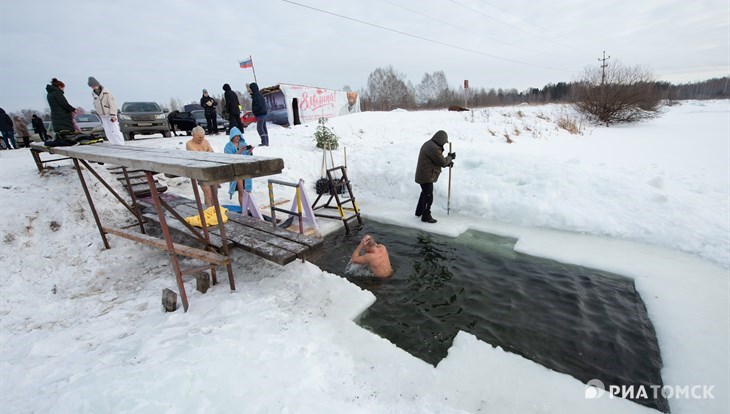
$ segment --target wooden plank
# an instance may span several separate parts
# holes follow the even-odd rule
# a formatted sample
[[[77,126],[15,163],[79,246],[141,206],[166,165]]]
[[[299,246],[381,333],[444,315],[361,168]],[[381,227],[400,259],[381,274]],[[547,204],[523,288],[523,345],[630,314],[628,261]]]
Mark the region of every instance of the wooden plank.
[[[33,143],[33,148],[54,154],[59,154],[95,162],[103,162],[130,168],[181,176],[216,183],[228,182],[248,178],[252,178],[281,173],[284,165],[282,158],[275,158],[215,153],[191,152],[193,151],[155,149],[129,146],[120,146],[103,143],[84,146],[58,147],[45,147],[39,143]]]
[[[237,213],[233,212],[228,212],[229,221],[230,220],[241,223],[264,232],[305,245],[311,248],[319,247],[323,242],[321,239],[289,231],[273,225],[270,223]]]
[[[147,195],[151,192],[148,183],[144,182],[143,183],[132,185],[132,191],[137,195]],[[158,192],[165,192],[168,187],[160,184],[156,182],[156,187]],[[126,188],[126,184],[124,187]]]
[[[226,226],[226,231],[229,241],[235,246],[249,252],[268,260],[283,266],[295,260],[297,256],[295,253],[282,249],[276,246],[246,235],[244,230],[245,226],[234,223]]]
[[[231,262],[231,258],[220,254],[199,249],[176,243],[172,244],[176,254],[204,261],[219,266],[225,266]],[[167,251],[167,245],[165,241],[145,234],[122,230],[109,228],[104,227],[103,231],[108,234],[111,234],[163,250]]]
[[[297,254],[277,247],[257,239],[246,234],[244,226],[234,222],[229,222],[226,226],[226,231],[230,245],[244,250],[280,265],[284,265],[296,260]],[[195,236],[191,235],[188,229],[178,221],[171,217],[166,217],[168,226],[171,231],[186,237],[195,242],[201,243]],[[222,240],[220,236],[220,231],[217,226],[208,228],[211,242],[217,249],[222,245]],[[148,213],[143,216],[159,225],[159,220],[156,213],[152,214]]]
[[[319,247],[322,243],[322,239],[317,238],[289,231],[273,225],[270,223],[237,213],[228,210],[227,215],[230,221],[234,221],[239,223],[273,235],[305,245],[311,248]],[[179,206],[183,205],[188,206],[191,210],[186,210],[187,215],[197,214],[197,208],[194,201],[174,194],[166,194],[176,201],[171,202],[167,199],[165,200],[172,205]]]
[[[233,214],[237,213],[227,212],[229,219],[226,225],[226,230],[228,241],[246,250],[261,256],[269,260],[283,265],[303,256],[310,251],[310,247],[305,244],[298,243],[282,237],[250,227],[247,224],[234,221],[229,218]],[[187,217],[197,214],[197,209],[187,204],[180,204],[175,208],[180,214]],[[220,231],[217,226],[208,229],[210,233],[220,237]],[[291,233],[282,229],[278,229],[285,233]],[[260,222],[260,220],[252,219],[253,221]]]
[[[168,226],[171,231],[174,231],[181,235],[186,236],[203,246],[205,243],[190,233],[186,226],[170,215],[166,213],[166,221]],[[219,235],[209,233],[210,241],[211,245],[218,249],[222,248],[222,240]],[[151,213],[147,213],[143,214],[143,217],[159,225],[159,218],[155,212]],[[199,232],[202,234],[202,227]]]

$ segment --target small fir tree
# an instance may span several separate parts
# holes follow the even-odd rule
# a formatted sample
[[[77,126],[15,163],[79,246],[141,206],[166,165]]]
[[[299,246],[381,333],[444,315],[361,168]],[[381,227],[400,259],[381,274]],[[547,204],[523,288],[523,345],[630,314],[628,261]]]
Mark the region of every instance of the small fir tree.
[[[321,117],[318,122],[318,126],[314,135],[316,143],[316,147],[318,148],[337,149],[339,145],[337,135],[331,130],[326,126],[327,118]]]

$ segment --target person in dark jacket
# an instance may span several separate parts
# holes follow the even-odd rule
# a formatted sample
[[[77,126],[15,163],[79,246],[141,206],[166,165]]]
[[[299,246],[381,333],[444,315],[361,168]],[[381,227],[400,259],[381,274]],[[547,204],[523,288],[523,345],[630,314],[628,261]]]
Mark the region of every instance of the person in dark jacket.
[[[203,95],[200,100],[200,105],[204,108],[204,112],[207,124],[208,134],[218,134],[217,120],[217,116],[216,109],[217,103],[214,98],[210,97],[206,89],[203,89]]]
[[[69,104],[64,95],[65,83],[53,77],[51,84],[46,86],[47,93],[47,98],[51,113],[51,122],[56,133],[62,135],[75,133],[75,129],[73,121],[73,113],[77,109]]]
[[[265,99],[261,93],[256,82],[249,85],[249,89],[252,100],[252,112],[256,118],[257,130],[261,140],[261,146],[269,146],[268,133],[266,123],[266,118],[268,111]]]
[[[173,136],[177,136],[177,132],[176,134],[174,119],[181,112],[178,110],[174,110],[169,113],[167,117],[169,126],[171,130],[171,132]]]
[[[39,134],[41,141],[45,141],[49,139],[45,125],[42,119],[35,114],[33,114],[32,119],[32,126],[35,132]]]
[[[453,166],[453,161],[456,157],[455,153],[450,153],[445,157],[443,156],[444,146],[448,141],[448,135],[444,130],[438,130],[431,139],[422,145],[419,153],[415,178],[415,182],[421,185],[421,190],[415,214],[424,222],[431,223],[435,223],[438,221],[432,217],[430,208],[433,201],[433,184],[437,181],[443,167],[449,166]]]
[[[230,128],[236,127],[243,132],[244,128],[243,124],[240,117],[240,105],[237,94],[233,91],[231,89],[230,85],[226,83],[223,86],[225,103],[226,105],[226,111],[228,114],[229,120],[229,124]]]
[[[9,115],[0,107],[0,129],[6,149],[18,149],[17,144],[15,140],[14,131],[14,127],[13,122]]]

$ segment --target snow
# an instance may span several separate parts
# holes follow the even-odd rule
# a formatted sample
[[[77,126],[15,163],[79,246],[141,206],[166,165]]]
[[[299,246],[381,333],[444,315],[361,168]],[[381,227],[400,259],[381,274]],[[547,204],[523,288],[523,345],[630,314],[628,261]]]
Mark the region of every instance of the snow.
[[[4,412],[115,413],[260,412],[448,413],[453,412],[628,413],[653,411],[619,398],[585,399],[585,384],[459,332],[447,357],[435,369],[353,322],[375,299],[373,295],[309,263],[294,262],[284,268],[238,250],[233,254],[237,291],[229,291],[225,277],[204,295],[194,290],[195,280],[185,278],[191,310],[163,313],[159,296],[164,287],[176,290],[170,262],[163,252],[110,236],[111,249],[105,251],[70,161],[58,162],[53,170],[39,177],[27,150],[0,151],[0,218],[3,252],[0,267],[0,410]],[[580,121],[568,106],[554,105],[481,109],[473,112],[422,111],[367,112],[329,120],[347,153],[348,174],[364,217],[455,236],[470,228],[518,238],[515,250],[614,272],[634,278],[655,327],[664,363],[662,374],[665,386],[713,385],[713,399],[669,399],[672,413],[723,413],[729,411],[730,252],[730,105],[728,101],[689,102],[667,108],[662,117],[632,126],[597,127],[583,124],[582,135],[573,135],[555,125],[560,116]],[[450,214],[446,216],[448,170],[435,186],[434,225],[423,224],[412,215],[420,189],[413,181],[417,149],[439,129],[447,131],[457,156],[453,172]],[[256,148],[255,155],[283,157],[286,167],[278,179],[294,182],[303,177],[310,190],[321,173],[322,152],[314,147],[315,122],[286,129],[269,125],[271,146]],[[118,226],[131,222],[129,214],[93,179],[88,181],[103,223]],[[182,150],[187,136],[168,139],[141,139],[127,144]],[[174,193],[191,197],[193,192],[185,178],[162,179]],[[264,179],[255,179],[254,196],[261,206],[269,199]],[[216,151],[222,152],[226,136],[208,137]],[[244,134],[249,144],[258,145],[256,130],[250,126]],[[324,232],[339,227],[334,221],[320,221]],[[223,187],[218,194],[224,204],[234,204]],[[334,156],[339,165],[345,156],[342,147]],[[277,186],[277,198],[292,197]],[[112,177],[103,167],[97,169],[105,178]]]

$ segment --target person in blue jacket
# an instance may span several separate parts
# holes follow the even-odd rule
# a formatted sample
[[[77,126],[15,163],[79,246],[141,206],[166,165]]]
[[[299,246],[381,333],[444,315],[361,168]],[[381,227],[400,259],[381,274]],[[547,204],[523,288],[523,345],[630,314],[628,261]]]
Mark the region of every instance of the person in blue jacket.
[[[230,139],[224,148],[224,153],[229,154],[252,155],[253,147],[247,144],[240,129],[236,127],[232,127],[230,131]],[[229,183],[229,193],[231,197],[237,190],[238,192],[239,203],[243,209],[243,190],[250,193],[252,190],[252,179],[246,179]]]
[[[258,85],[254,82],[249,85],[249,88],[252,100],[252,112],[256,118],[257,130],[261,140],[261,146],[268,146],[269,144],[267,125],[266,127],[268,108],[265,99],[259,89]]]

